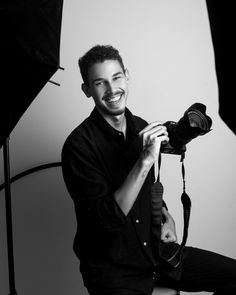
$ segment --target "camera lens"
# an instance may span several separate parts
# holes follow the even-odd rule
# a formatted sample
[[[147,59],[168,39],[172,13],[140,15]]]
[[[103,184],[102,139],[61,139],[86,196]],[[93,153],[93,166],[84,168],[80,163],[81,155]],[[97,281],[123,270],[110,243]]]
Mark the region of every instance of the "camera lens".
[[[196,111],[190,111],[187,113],[189,121],[190,126],[193,127],[197,127],[203,130],[206,130],[206,132],[209,128],[208,120],[207,120],[205,116],[204,116],[199,112],[195,110]]]
[[[206,115],[206,105],[199,103],[195,103],[190,107],[186,110],[182,118],[177,122],[169,121],[164,124],[167,128],[168,133],[170,139],[168,144],[162,148],[162,152],[166,153],[177,154],[182,154],[186,149],[186,144],[199,135],[203,135],[210,131],[211,125],[212,125],[212,121],[210,117]]]

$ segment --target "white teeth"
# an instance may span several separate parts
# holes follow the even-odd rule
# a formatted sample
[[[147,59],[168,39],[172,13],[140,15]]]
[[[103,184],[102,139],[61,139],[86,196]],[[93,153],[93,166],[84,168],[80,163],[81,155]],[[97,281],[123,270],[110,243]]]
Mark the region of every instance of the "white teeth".
[[[108,98],[108,102],[116,102],[117,101],[121,98],[121,94],[118,95],[110,98]]]

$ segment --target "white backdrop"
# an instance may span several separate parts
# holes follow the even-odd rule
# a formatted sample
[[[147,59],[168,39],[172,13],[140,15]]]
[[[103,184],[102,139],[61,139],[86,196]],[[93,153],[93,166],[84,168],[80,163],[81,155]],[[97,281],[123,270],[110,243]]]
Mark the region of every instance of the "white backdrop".
[[[60,83],[60,88],[48,83],[33,102],[11,134],[10,147],[12,176],[34,166],[50,162],[60,161],[61,148],[67,135],[92,111],[93,101],[85,97],[80,89],[81,80],[77,64],[78,57],[95,44],[111,44],[119,49],[131,78],[128,106],[133,112],[150,122],[156,120],[178,120],[192,103],[199,102],[206,104],[208,113],[213,119],[212,131],[208,134],[192,141],[188,146],[186,157],[186,185],[193,204],[188,244],[216,251],[236,258],[235,180],[236,168],[236,137],[221,120],[218,115],[218,92],[214,64],[214,58],[205,0],[150,0],[146,1],[126,0],[115,1],[103,0],[98,1],[88,0],[64,0],[61,40],[61,65],[66,71],[58,71],[52,79]],[[31,295],[67,294],[74,295],[87,293],[83,286],[79,270],[79,263],[72,251],[72,244],[76,226],[73,205],[65,188],[60,168],[53,168],[30,175],[12,185],[12,195],[16,284],[18,294]],[[182,210],[180,200],[182,186],[179,156],[164,155],[162,163],[162,181],[165,186],[165,197],[169,208],[176,221],[179,239],[182,237]],[[8,288],[4,193],[0,193],[0,294],[8,294]],[[3,182],[3,172],[1,167],[1,182]],[[2,154],[0,162],[2,168]]]

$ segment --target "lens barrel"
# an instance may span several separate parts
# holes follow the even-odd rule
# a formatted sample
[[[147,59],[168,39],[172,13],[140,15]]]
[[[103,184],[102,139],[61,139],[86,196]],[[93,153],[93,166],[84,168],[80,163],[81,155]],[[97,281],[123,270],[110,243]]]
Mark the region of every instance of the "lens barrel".
[[[206,113],[206,105],[199,103],[195,103],[186,110],[183,116],[177,123],[173,121],[168,121],[164,124],[167,128],[168,134],[170,139],[168,144],[162,147],[161,152],[165,153],[176,154],[183,154],[186,150],[186,145],[193,139],[200,135],[203,135],[209,132],[212,125],[212,121],[210,117]]]

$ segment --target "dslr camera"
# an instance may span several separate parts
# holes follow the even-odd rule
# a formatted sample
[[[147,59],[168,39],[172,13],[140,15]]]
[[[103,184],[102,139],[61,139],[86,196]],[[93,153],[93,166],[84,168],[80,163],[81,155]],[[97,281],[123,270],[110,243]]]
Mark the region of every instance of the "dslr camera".
[[[200,135],[203,135],[207,133],[211,130],[212,121],[210,117],[206,113],[206,105],[199,103],[195,103],[186,110],[182,118],[177,122],[172,121],[168,121],[164,124],[167,128],[169,136],[169,141],[167,144],[163,144],[161,148],[161,153],[174,154],[181,155],[185,153],[186,149],[186,145],[193,139]]]

